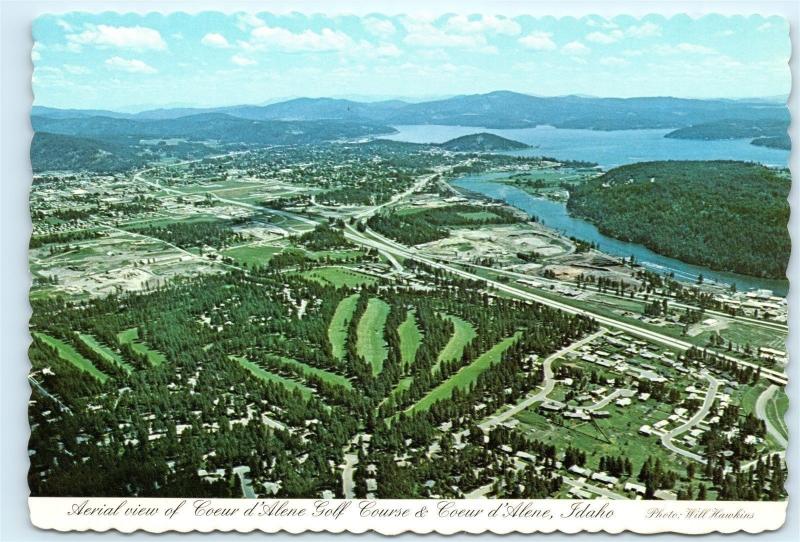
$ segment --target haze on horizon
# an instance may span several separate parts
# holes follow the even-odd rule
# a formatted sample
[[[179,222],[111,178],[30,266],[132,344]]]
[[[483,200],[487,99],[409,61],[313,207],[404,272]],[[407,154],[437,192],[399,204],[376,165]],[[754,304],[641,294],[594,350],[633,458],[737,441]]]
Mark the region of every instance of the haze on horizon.
[[[620,98],[665,96],[712,99],[763,99],[788,95],[790,87],[788,22],[782,18],[705,16],[701,18],[648,16],[640,19],[630,17],[565,19],[489,15],[393,16],[349,16],[202,13],[193,16],[181,12],[170,14],[75,13],[43,16],[34,22],[33,85],[36,106],[134,112],[147,109],[179,107],[220,107],[245,104],[260,105],[301,97],[329,97],[368,101],[387,99],[422,101],[505,90],[538,96],[582,95]]]

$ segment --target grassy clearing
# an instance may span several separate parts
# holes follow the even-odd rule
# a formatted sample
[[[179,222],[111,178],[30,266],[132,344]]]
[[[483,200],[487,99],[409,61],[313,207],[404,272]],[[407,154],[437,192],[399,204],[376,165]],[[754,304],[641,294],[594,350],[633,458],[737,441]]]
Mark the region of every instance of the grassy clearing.
[[[126,344],[130,343],[133,350],[137,353],[145,355],[151,366],[158,366],[166,362],[166,358],[162,353],[152,349],[139,340],[138,332],[138,328],[131,328],[118,333],[117,338],[120,344]]]
[[[416,312],[412,309],[407,311],[407,316],[404,322],[398,327],[398,331],[400,343],[401,359],[404,367],[408,367],[415,360],[417,351],[422,342],[422,334],[419,329],[416,322]]]
[[[122,357],[107,346],[99,341],[91,335],[80,333],[77,335],[83,343],[94,351],[108,363],[119,367],[129,374],[134,370],[134,367],[122,359]]]
[[[784,417],[788,409],[789,403],[789,399],[783,388],[776,391],[771,399],[765,407],[766,415],[772,425],[788,440],[789,436],[788,428]]]
[[[438,365],[444,361],[451,361],[461,358],[465,345],[476,336],[476,332],[472,324],[460,318],[450,315],[444,316],[454,324],[454,332],[451,338],[438,355],[436,364],[432,368],[432,370],[438,368]]]
[[[358,323],[356,345],[357,353],[373,366],[373,374],[379,374],[382,370],[384,362],[388,354],[388,348],[383,336],[384,328],[390,307],[387,303],[377,298],[371,298],[368,303],[367,307]]]
[[[481,374],[495,364],[499,362],[503,353],[519,339],[519,332],[513,336],[504,339],[482,354],[471,363],[461,369],[432,390],[418,402],[410,407],[406,412],[426,411],[437,401],[451,397],[453,389],[467,390],[477,379]]]
[[[283,250],[281,246],[263,245],[252,245],[248,246],[235,247],[224,251],[222,255],[232,258],[238,263],[245,265],[252,266],[266,265],[272,258],[276,254]]]
[[[327,371],[287,357],[279,357],[279,362],[306,376],[313,376],[319,378],[327,383],[344,387],[351,391],[353,385],[348,379],[341,375]]]
[[[736,390],[741,393],[739,401],[742,415],[746,415],[754,412],[756,402],[759,396],[767,387],[763,382],[761,382],[754,386],[749,386],[742,390]]]
[[[49,346],[56,349],[60,358],[70,363],[80,370],[89,374],[101,383],[105,383],[110,377],[97,368],[92,362],[81,355],[69,344],[43,333],[35,332],[34,335],[43,342]]]
[[[370,286],[376,282],[376,278],[371,276],[342,267],[334,266],[322,267],[303,272],[302,276],[308,279],[315,281],[324,286],[331,285],[336,288],[343,287],[358,287],[365,284]]]
[[[459,216],[467,220],[473,221],[492,220],[497,219],[498,215],[489,211],[472,211],[468,212],[462,212],[458,213]]]
[[[354,294],[341,300],[338,305],[330,322],[328,329],[328,337],[334,358],[341,360],[344,356],[348,327],[349,323],[352,318],[358,300],[359,294]]]
[[[230,355],[230,359],[237,361],[240,365],[248,370],[257,378],[266,382],[270,382],[280,384],[290,391],[299,390],[305,399],[312,396],[314,391],[306,386],[295,381],[275,374],[265,370],[256,364],[244,358]]]

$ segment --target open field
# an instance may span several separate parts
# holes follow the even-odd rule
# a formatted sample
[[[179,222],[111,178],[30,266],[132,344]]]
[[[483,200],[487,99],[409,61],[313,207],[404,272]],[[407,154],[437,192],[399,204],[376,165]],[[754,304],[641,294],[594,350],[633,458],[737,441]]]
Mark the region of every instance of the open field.
[[[285,365],[306,376],[314,376],[327,383],[344,387],[349,390],[352,389],[352,384],[348,379],[341,375],[315,367],[291,358],[283,357],[279,358],[281,364]]]
[[[110,377],[96,367],[92,362],[81,355],[70,345],[62,341],[44,333],[34,332],[34,335],[49,346],[57,350],[60,358],[70,363],[80,370],[89,374],[101,383],[105,383]]]
[[[269,245],[249,245],[245,246],[231,248],[224,251],[223,255],[234,259],[236,262],[250,266],[259,265],[266,265],[274,255],[282,251],[284,247]]]
[[[406,319],[398,328],[398,332],[400,340],[400,346],[401,360],[405,368],[415,360],[417,351],[421,343],[423,337],[416,323],[416,314],[414,310],[407,310],[407,315]]]
[[[252,373],[256,377],[264,381],[280,384],[290,391],[299,390],[302,395],[306,398],[311,397],[314,391],[310,388],[293,380],[288,379],[265,370],[256,364],[244,358],[235,356],[230,356],[230,358],[238,362],[243,367]]]
[[[767,417],[773,426],[782,434],[784,438],[788,440],[789,436],[789,432],[785,417],[787,411],[789,406],[789,399],[784,389],[779,389],[767,404],[766,409],[766,413]]]
[[[493,365],[499,362],[503,353],[518,340],[518,333],[501,341],[467,365],[463,367],[449,378],[437,386],[419,401],[407,409],[406,413],[424,411],[438,401],[450,397],[454,389],[458,388],[462,390],[468,389],[483,372]]]
[[[115,365],[123,369],[126,373],[130,374],[133,370],[133,366],[126,362],[122,357],[107,346],[99,341],[91,335],[81,333],[78,335],[80,340],[110,364]]]
[[[448,319],[454,324],[454,333],[448,342],[439,354],[437,358],[437,363],[433,366],[432,370],[438,367],[441,362],[455,360],[461,358],[465,345],[477,335],[473,326],[468,322],[455,316],[447,315],[444,317]]]
[[[337,359],[343,359],[345,351],[345,347],[349,323],[352,318],[358,300],[359,294],[354,294],[341,300],[337,306],[328,328],[328,337],[331,347],[333,356]]]
[[[139,340],[138,333],[138,328],[131,328],[129,329],[118,333],[117,337],[120,344],[126,344],[130,343],[133,350],[138,353],[146,356],[149,363],[153,366],[158,366],[167,361],[163,354],[150,348],[145,344]]]
[[[388,304],[378,298],[371,298],[364,313],[359,321],[357,328],[357,353],[372,365],[373,374],[379,374],[382,370],[384,362],[388,354],[387,346],[383,335],[385,323],[390,309]]]
[[[370,285],[375,283],[376,279],[370,276],[347,268],[336,266],[322,267],[303,272],[302,276],[308,279],[313,280],[322,285],[331,285],[335,287],[357,287],[365,284]]]

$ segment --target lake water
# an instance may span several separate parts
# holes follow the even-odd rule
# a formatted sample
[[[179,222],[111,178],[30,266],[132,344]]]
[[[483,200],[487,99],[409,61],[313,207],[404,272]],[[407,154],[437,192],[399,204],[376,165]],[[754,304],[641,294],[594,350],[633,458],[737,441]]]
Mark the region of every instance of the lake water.
[[[601,251],[619,257],[629,257],[633,255],[638,263],[644,267],[659,274],[674,273],[677,279],[688,282],[695,282],[701,273],[707,282],[735,283],[739,290],[747,290],[764,288],[769,289],[779,295],[785,295],[788,290],[788,282],[784,280],[774,280],[714,271],[705,267],[688,264],[681,261],[658,254],[640,244],[630,243],[609,237],[599,232],[596,226],[589,222],[569,215],[564,204],[543,198],[535,197],[522,190],[515,187],[491,181],[508,174],[498,173],[489,173],[480,175],[462,177],[451,184],[499,200],[503,200],[533,216],[537,216],[544,225],[568,236],[572,236],[582,240],[597,243]]]
[[[672,139],[663,136],[672,130],[660,129],[608,131],[599,131],[580,129],[561,129],[545,126],[522,129],[490,129],[460,126],[422,125],[401,125],[395,127],[399,132],[381,138],[418,143],[441,143],[460,136],[482,132],[487,132],[534,146],[532,148],[508,153],[517,155],[548,156],[564,160],[577,160],[593,162],[607,168],[635,162],[658,160],[694,160],[727,159],[759,162],[771,166],[787,167],[789,158],[789,151],[756,146],[749,143],[750,139],[707,141]]]

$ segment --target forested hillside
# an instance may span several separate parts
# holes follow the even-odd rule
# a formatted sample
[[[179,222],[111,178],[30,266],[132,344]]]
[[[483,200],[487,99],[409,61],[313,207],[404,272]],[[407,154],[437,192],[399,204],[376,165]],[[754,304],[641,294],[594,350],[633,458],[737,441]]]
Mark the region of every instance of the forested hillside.
[[[784,278],[791,247],[787,226],[789,215],[788,195],[791,183],[775,171],[760,165],[731,161],[666,161],[639,163],[617,168],[584,184],[571,187],[568,208],[571,213],[594,221],[603,233],[628,241],[641,243],[662,254],[715,269],[775,278]]]

